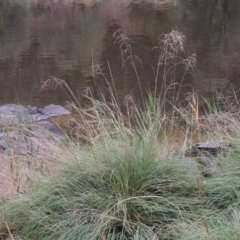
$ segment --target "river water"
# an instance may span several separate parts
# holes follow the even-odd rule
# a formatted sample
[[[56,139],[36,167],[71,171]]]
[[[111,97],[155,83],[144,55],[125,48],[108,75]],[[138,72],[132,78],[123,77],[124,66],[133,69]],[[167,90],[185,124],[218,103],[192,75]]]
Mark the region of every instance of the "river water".
[[[80,96],[87,88],[95,92],[98,85],[105,96],[109,97],[108,83],[113,85],[121,102],[128,93],[133,93],[136,97],[140,96],[139,83],[143,90],[148,89],[152,90],[155,82],[154,73],[156,69],[159,53],[157,48],[161,34],[170,32],[177,29],[186,36],[185,54],[181,53],[179,57],[187,57],[196,54],[197,58],[197,63],[194,71],[190,70],[183,77],[184,67],[177,68],[174,74],[174,84],[181,86],[180,90],[183,95],[193,91],[211,95],[216,89],[230,95],[232,86],[237,90],[240,86],[240,0],[120,0],[0,0],[0,104],[13,103],[27,104],[40,106],[52,103],[62,104],[70,99],[62,89],[41,91],[41,85],[51,76],[65,80],[74,93]],[[134,62],[138,78],[129,58],[123,63],[119,46],[112,34],[121,29],[124,36],[131,38],[132,55],[138,56]],[[161,82],[161,73],[157,82]]]

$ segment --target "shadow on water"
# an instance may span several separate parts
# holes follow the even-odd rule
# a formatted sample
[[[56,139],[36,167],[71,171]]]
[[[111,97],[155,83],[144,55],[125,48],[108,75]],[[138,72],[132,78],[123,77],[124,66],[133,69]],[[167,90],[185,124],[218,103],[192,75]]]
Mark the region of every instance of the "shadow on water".
[[[136,66],[142,87],[153,89],[154,81],[154,75],[152,67],[157,63],[158,53],[153,48],[158,45],[159,34],[169,32],[176,27],[187,36],[186,56],[196,52],[198,62],[196,70],[187,74],[183,82],[181,91],[185,94],[194,89],[208,95],[212,94],[216,89],[222,89],[229,95],[232,84],[239,88],[240,67],[240,32],[238,23],[240,19],[240,2],[236,0],[231,1],[225,0],[207,1],[168,0],[162,1],[153,0],[137,1],[126,0],[122,1],[93,1],[89,0],[75,1],[59,1],[1,0],[0,5],[0,104],[17,102],[41,106],[52,103],[63,104],[68,98],[61,89],[41,92],[41,85],[49,76],[53,76],[64,79],[76,94],[81,94],[85,88],[94,88],[92,63],[97,64],[107,77],[111,78],[108,64],[109,62],[114,84],[121,101],[129,92],[133,92],[136,96],[140,95],[135,74],[128,62],[123,67],[120,57],[119,46],[114,44],[113,33],[119,29],[133,40],[132,47],[133,51],[142,61]],[[105,95],[108,96],[107,84],[101,76],[95,75],[96,80]],[[181,81],[182,72],[180,68],[176,74],[176,82]]]

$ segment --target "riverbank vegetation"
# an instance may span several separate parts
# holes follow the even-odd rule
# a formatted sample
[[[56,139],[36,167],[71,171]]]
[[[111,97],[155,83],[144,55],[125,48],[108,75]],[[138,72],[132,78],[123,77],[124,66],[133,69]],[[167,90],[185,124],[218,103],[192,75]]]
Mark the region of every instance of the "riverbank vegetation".
[[[240,239],[240,210],[239,206],[240,172],[240,163],[238,159],[240,155],[239,141],[240,127],[240,113],[233,111],[226,98],[217,99],[214,103],[205,98],[205,112],[201,113],[199,109],[199,98],[196,92],[188,96],[185,106],[178,105],[176,100],[179,94],[172,77],[179,58],[178,54],[183,50],[181,44],[184,37],[176,31],[175,35],[163,35],[159,47],[159,61],[155,68],[155,89],[145,97],[144,89],[139,81],[140,92],[145,100],[140,103],[131,95],[126,96],[123,106],[119,104],[117,97],[111,84],[111,78],[108,82],[112,100],[106,100],[103,95],[101,100],[94,99],[90,91],[86,96],[89,106],[84,108],[73,94],[73,103],[68,105],[74,115],[64,119],[64,123],[59,120],[55,123],[67,131],[70,139],[59,145],[59,153],[54,163],[61,163],[60,172],[38,178],[38,184],[21,196],[12,199],[1,206],[0,225],[2,239],[60,239],[126,240],[135,239],[185,239]],[[203,162],[201,152],[199,157],[186,156],[186,150],[197,141],[216,141],[220,141],[225,148],[218,151],[216,156],[211,157],[211,166]],[[136,61],[127,38],[118,32],[117,38],[123,58],[123,65],[128,60],[134,69]],[[43,87],[62,87],[71,92],[65,81],[55,78],[50,78]],[[193,67],[195,57],[180,60],[185,66],[186,71]],[[167,111],[167,105],[171,107],[171,111]],[[160,77],[163,81],[159,82]]]

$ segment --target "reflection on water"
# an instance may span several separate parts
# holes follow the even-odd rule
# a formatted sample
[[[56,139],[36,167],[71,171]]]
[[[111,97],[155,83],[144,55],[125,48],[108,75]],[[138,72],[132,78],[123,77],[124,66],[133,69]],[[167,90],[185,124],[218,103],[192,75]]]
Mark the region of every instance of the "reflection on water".
[[[169,32],[176,27],[182,31],[187,37],[186,55],[197,54],[198,64],[195,72],[188,73],[183,83],[182,91],[189,92],[192,88],[210,93],[213,89],[213,81],[217,80],[216,86],[227,89],[232,83],[239,87],[240,67],[240,29],[238,25],[240,14],[240,1],[236,0],[231,1],[223,0],[210,1],[206,0],[199,1],[179,0],[125,0],[119,1],[108,0],[0,0],[0,103],[19,102],[23,104],[43,105],[51,103],[58,103],[62,104],[68,99],[62,90],[40,92],[41,85],[49,76],[53,76],[64,79],[76,93],[81,93],[85,88],[94,86],[93,75],[93,63],[98,65],[108,78],[112,75],[120,100],[131,91],[138,95],[138,82],[129,63],[122,66],[118,45],[114,44],[113,33],[121,28],[123,33],[135,41],[132,44],[133,52],[142,60],[137,66],[141,82],[144,87],[151,87],[154,83],[154,76],[152,68],[157,63],[158,53],[153,48],[158,45],[159,34]],[[103,92],[108,96],[109,92],[105,89],[107,85],[103,78],[95,75],[97,83],[101,85]],[[177,72],[176,81],[181,81],[181,77]]]

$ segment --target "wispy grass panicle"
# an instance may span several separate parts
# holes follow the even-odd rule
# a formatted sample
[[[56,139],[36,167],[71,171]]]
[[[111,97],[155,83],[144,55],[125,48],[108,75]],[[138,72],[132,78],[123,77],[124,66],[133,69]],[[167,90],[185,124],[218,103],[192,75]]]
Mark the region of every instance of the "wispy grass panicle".
[[[154,69],[155,77],[155,89],[154,93],[156,98],[157,85],[158,85],[160,70],[162,69],[163,72],[161,81],[162,81],[162,89],[166,84],[167,79],[169,72],[169,68],[171,72],[175,69],[171,69],[176,66],[176,60],[179,61],[179,54],[183,52],[184,52],[185,42],[186,40],[184,35],[180,32],[176,30],[174,30],[167,34],[161,34],[159,39],[159,43],[158,47],[156,47],[159,51],[158,61]],[[163,69],[159,68],[163,66]]]
[[[193,54],[187,58],[184,58],[184,53],[186,41],[186,37],[178,30],[176,29],[167,34],[161,34],[159,38],[159,42],[158,46],[153,48],[153,50],[156,49],[159,51],[157,64],[153,67],[155,84],[154,91],[154,98],[156,99],[160,96],[164,100],[168,99],[169,94],[167,95],[170,86],[172,86],[171,89],[172,95],[172,99],[174,99],[174,104],[178,102],[180,88],[187,72],[189,69],[194,70],[196,63],[196,54]],[[185,66],[185,69],[181,78],[177,80],[176,72],[179,65]],[[176,94],[175,89],[178,85],[178,91]],[[160,83],[160,94],[158,91]]]
[[[192,54],[192,55],[187,58],[183,60],[185,65],[187,69],[195,70],[195,69],[197,62],[197,57],[195,53]]]
[[[131,45],[133,42],[133,40],[125,35],[122,30],[123,29],[118,29],[113,35],[114,40],[115,38],[115,44],[116,42],[119,46],[120,51],[120,55],[122,62],[122,67],[128,61],[130,61],[130,63],[133,69],[137,79],[138,84],[141,94],[142,100],[144,100],[143,88],[141,83],[139,74],[138,74],[136,62],[138,62],[141,66],[142,64],[142,63],[139,57],[133,54],[132,48]]]
[[[57,90],[55,89],[60,88],[64,90],[67,89],[67,93],[65,90],[65,92],[71,100],[73,97],[74,102],[79,106],[77,107],[81,107],[81,105],[80,101],[66,82],[65,80],[61,79],[51,76],[42,84],[41,90],[45,90],[50,89]]]
[[[159,46],[162,50],[162,59],[171,58],[171,57],[175,58],[180,52],[184,52],[185,50],[186,37],[181,32],[176,29],[174,30],[167,34],[161,34],[159,40]]]
[[[133,54],[133,52],[131,44],[135,43],[134,42],[131,38],[127,37],[123,32],[122,29],[120,29],[115,32],[114,31],[113,37],[115,40],[115,44],[116,42],[119,46],[120,52],[120,56],[122,61],[122,65],[123,67],[126,62],[126,61],[130,60],[132,64],[134,61],[134,60],[138,61],[142,67],[142,63],[139,57],[138,56]]]

